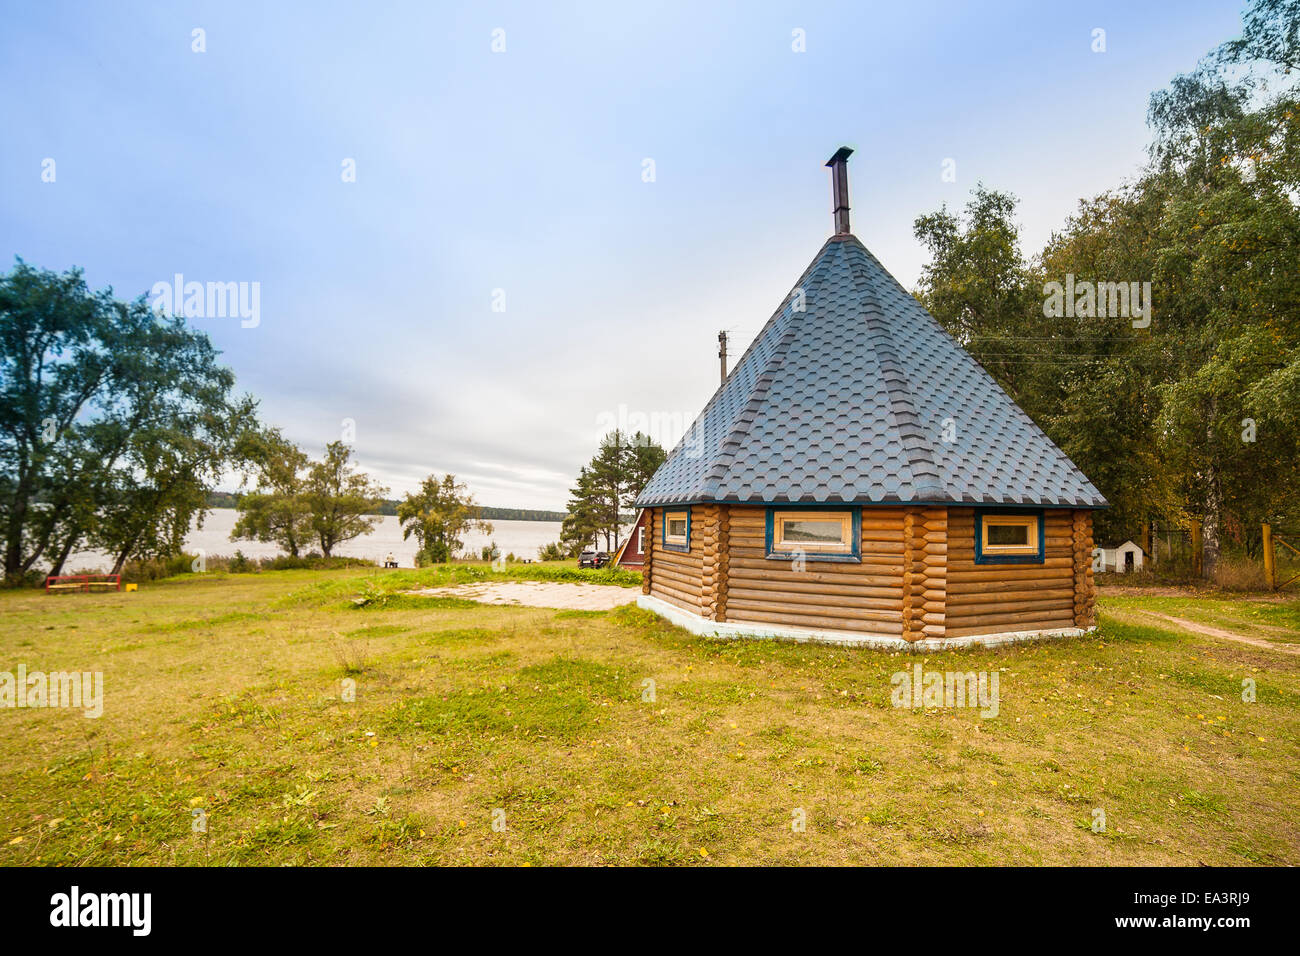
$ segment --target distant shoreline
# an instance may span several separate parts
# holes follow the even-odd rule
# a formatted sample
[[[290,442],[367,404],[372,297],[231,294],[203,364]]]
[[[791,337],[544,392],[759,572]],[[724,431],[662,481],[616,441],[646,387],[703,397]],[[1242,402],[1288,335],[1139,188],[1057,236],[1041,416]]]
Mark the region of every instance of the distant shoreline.
[[[526,509],[491,507],[481,507],[481,518],[485,520],[514,520],[544,522],[562,522],[568,514],[564,512]],[[207,507],[211,509],[236,509],[233,493],[217,492],[210,494]],[[395,516],[397,501],[386,502],[380,510],[367,513],[372,515]]]

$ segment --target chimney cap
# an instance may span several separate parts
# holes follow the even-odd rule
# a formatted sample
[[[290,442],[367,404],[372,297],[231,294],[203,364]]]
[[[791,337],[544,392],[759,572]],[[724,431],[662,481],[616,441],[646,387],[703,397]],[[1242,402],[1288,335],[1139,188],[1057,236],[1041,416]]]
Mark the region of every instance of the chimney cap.
[[[855,151],[851,148],[846,146],[841,146],[825,165],[830,168],[838,162],[843,163]]]

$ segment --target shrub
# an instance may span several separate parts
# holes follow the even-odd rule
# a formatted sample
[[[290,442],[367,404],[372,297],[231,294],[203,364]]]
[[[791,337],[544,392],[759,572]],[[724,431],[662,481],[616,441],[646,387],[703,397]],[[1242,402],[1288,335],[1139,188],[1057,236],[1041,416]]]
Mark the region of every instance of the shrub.
[[[441,542],[436,542],[417,552],[415,559],[415,567],[424,567],[437,564],[444,564],[449,562],[452,556],[447,545]]]
[[[296,570],[300,569],[317,570],[348,568],[378,567],[373,560],[344,556],[332,556],[328,558],[314,552],[304,556],[295,557],[284,555],[259,559],[256,563],[256,570]]]
[[[197,555],[183,553],[166,557],[127,561],[123,567],[122,576],[123,581],[136,582],[147,582],[192,572]],[[207,567],[211,568],[210,559]]]

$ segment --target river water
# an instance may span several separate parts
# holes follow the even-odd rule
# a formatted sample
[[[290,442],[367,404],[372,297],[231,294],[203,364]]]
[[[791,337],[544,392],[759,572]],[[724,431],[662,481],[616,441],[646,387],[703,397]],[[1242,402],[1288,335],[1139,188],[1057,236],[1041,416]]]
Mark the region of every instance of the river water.
[[[465,550],[479,558],[482,547],[494,542],[502,554],[537,560],[539,548],[548,543],[559,541],[561,530],[560,522],[506,520],[489,521],[494,530],[490,536],[475,532],[467,533],[463,539]],[[233,556],[237,549],[250,558],[272,557],[284,552],[277,544],[246,540],[230,541],[230,535],[239,514],[235,509],[219,508],[208,512],[202,528],[192,528],[186,539],[185,550],[192,554]],[[379,516],[380,522],[371,533],[338,546],[334,554],[369,559],[381,564],[390,550],[402,567],[412,567],[418,546],[415,537],[403,541],[400,523],[396,516]],[[82,552],[72,555],[66,564],[64,574],[79,571],[107,571],[111,566],[111,558],[100,552]],[[309,543],[303,547],[303,553],[313,550],[319,551],[319,546]]]

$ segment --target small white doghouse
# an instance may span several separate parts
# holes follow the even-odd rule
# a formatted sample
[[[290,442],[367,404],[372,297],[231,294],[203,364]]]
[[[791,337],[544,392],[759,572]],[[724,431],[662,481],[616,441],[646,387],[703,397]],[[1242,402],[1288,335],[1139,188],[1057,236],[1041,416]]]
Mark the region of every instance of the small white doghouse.
[[[1144,559],[1144,553],[1141,547],[1129,540],[1114,548],[1101,548],[1103,567],[1103,571],[1122,573],[1139,570],[1143,567]]]

